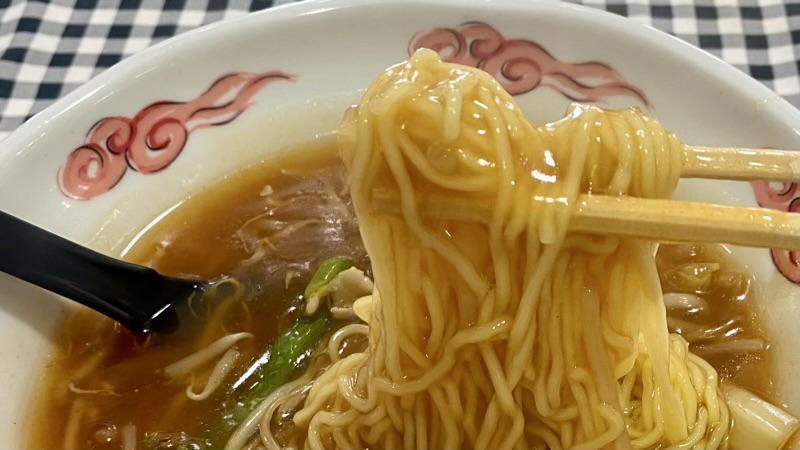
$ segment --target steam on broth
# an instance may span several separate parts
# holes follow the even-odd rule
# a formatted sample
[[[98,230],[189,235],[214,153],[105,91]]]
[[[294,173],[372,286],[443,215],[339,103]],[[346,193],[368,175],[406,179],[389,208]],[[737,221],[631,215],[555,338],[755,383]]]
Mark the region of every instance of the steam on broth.
[[[624,237],[567,233],[569,205],[579,193],[660,198],[670,195],[677,180],[675,137],[636,110],[608,111],[575,105],[563,121],[540,127],[527,123],[510,97],[486,73],[445,63],[424,49],[379,77],[356,108],[348,111],[339,130],[339,143],[327,139],[234,175],[179,205],[134,242],[125,257],[170,275],[208,279],[227,276],[193,307],[194,318],[176,336],[141,338],[90,312],[71,316],[60,333],[38,404],[29,446],[36,448],[92,449],[429,448],[658,448],[671,445],[745,448],[748,436],[760,436],[778,448],[797,425],[796,418],[777,408],[769,337],[760,323],[754,280],[717,245],[660,245]],[[456,200],[466,192],[472,199],[492,198],[492,218],[437,217],[417,202],[426,197]],[[375,197],[389,190],[399,194],[397,212],[382,211]],[[623,131],[636,125],[654,142],[655,151]],[[647,169],[667,167],[648,177]]]

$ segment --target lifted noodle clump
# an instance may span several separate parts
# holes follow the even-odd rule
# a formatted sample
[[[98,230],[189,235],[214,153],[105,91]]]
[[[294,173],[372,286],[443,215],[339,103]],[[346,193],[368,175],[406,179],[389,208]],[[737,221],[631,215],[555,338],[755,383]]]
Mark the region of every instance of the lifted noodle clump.
[[[713,449],[723,445],[730,426],[729,411],[721,396],[715,369],[691,352],[683,338],[668,333],[662,294],[650,243],[634,239],[567,233],[567,225],[579,193],[658,198],[670,197],[680,174],[682,143],[636,109],[605,111],[589,106],[572,106],[565,119],[543,127],[530,124],[512,99],[490,76],[476,69],[441,62],[434,52],[420,49],[409,61],[385,71],[369,88],[358,107],[349,111],[340,129],[340,150],[349,173],[351,193],[376,281],[368,349],[336,361],[315,380],[294,422],[306,448],[654,448],[662,445]],[[489,217],[436,217],[435,198],[450,204],[483,202],[492,205]],[[379,207],[379,193],[393,192],[399,204],[391,215]]]

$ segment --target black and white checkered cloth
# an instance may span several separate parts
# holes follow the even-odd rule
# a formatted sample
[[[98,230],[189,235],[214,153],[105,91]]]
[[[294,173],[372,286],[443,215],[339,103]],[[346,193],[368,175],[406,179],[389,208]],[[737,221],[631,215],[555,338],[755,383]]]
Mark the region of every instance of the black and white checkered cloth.
[[[0,140],[33,115],[114,63],[155,43],[202,25],[291,1],[281,0],[0,0]],[[762,0],[570,0],[575,2],[623,15],[665,31],[706,50],[754,77],[800,108],[800,1]]]

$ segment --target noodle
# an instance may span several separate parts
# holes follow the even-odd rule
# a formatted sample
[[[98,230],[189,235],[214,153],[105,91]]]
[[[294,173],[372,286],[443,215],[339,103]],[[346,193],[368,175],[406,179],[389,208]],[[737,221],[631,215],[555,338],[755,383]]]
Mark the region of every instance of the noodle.
[[[331,337],[328,342],[328,354],[331,361],[335,362],[341,359],[340,352],[344,340],[352,336],[360,335],[365,336],[369,335],[369,330],[368,326],[360,324],[350,324],[336,331]]]
[[[71,393],[81,395],[119,395],[114,390],[107,386],[101,389],[83,389],[76,386],[74,382],[70,382],[68,385],[68,389]]]
[[[665,198],[674,191],[680,171],[682,144],[652,119],[645,118],[636,110],[604,111],[588,106],[572,106],[565,119],[544,127],[530,125],[512,99],[491,77],[475,69],[442,63],[432,51],[420,50],[406,63],[388,70],[373,83],[358,108],[349,110],[340,130],[340,149],[350,176],[350,188],[365,245],[372,258],[376,287],[369,324],[369,347],[363,352],[338,359],[339,335],[328,350],[334,363],[315,379],[303,406],[293,417],[305,448],[650,448],[659,446],[719,448],[731,425],[714,368],[689,352],[686,341],[668,332],[660,285],[650,243],[632,239],[567,234],[568,222],[579,193]],[[483,195],[493,206],[487,223],[428,217],[421,205],[428,199],[479,201]],[[399,210],[386,215],[375,196],[380,191],[397,192]],[[263,439],[266,448],[281,447],[275,439]]]
[[[122,450],[136,450],[136,426],[132,424],[127,424],[122,427],[121,433],[122,435]]]
[[[259,425],[266,411],[277,408],[276,399],[281,399],[292,394],[297,388],[301,388],[311,380],[307,375],[297,380],[281,387],[274,392],[259,404],[237,428],[231,436],[225,446],[225,450],[232,450],[242,448]]]
[[[81,423],[88,407],[87,403],[83,399],[79,399],[72,402],[66,426],[64,430],[64,441],[63,448],[66,450],[76,450],[80,447],[79,435]]]
[[[231,371],[239,358],[240,354],[235,348],[229,348],[226,352],[220,359],[215,366],[204,387],[200,393],[195,393],[191,384],[186,388],[186,395],[190,400],[197,401],[204,400],[211,396],[220,385],[225,378]]]
[[[253,335],[247,332],[240,332],[227,335],[217,340],[200,350],[164,368],[164,374],[169,377],[173,378],[180,375],[190,373],[211,360],[225,353],[240,341],[244,339],[251,339]]]

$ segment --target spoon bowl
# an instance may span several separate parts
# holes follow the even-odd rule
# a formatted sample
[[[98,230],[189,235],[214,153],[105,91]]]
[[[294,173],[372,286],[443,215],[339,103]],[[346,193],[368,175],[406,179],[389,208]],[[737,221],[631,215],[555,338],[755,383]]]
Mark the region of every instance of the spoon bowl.
[[[212,282],[164,276],[153,269],[119,260],[99,253],[42,229],[0,210],[0,271],[77,302],[109,317],[134,332],[144,334],[151,332],[164,333],[174,332],[180,325],[180,306],[189,304],[190,300],[199,296]]]

